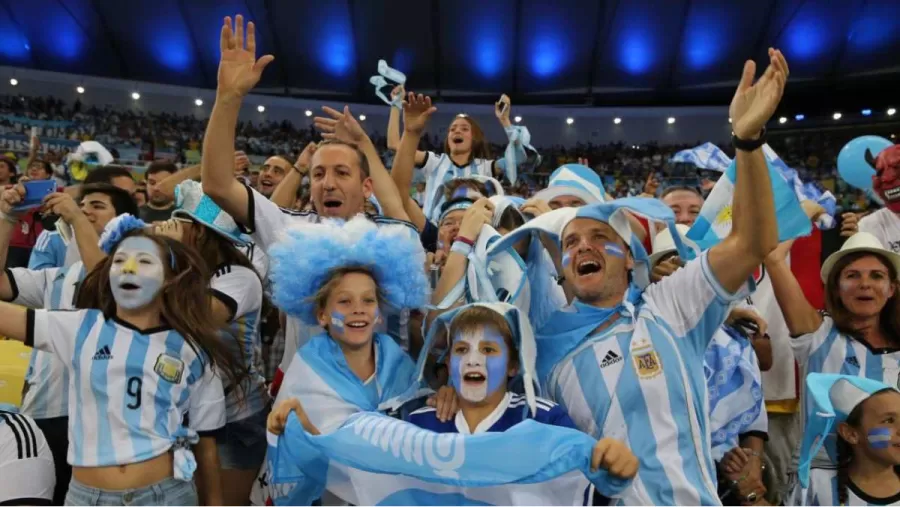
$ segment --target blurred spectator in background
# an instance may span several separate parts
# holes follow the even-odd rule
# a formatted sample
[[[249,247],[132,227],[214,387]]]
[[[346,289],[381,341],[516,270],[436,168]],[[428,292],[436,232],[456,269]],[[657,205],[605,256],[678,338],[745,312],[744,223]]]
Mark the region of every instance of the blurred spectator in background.
[[[150,164],[145,174],[145,178],[147,183],[147,201],[145,205],[140,208],[140,218],[148,223],[167,221],[171,218],[171,214],[175,207],[175,202],[171,195],[161,191],[159,184],[164,180],[178,171],[177,167],[174,163],[157,161]]]

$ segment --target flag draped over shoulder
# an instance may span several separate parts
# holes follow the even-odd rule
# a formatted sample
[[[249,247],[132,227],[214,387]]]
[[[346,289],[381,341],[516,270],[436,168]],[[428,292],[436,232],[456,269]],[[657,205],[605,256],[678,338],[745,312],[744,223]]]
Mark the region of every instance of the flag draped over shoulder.
[[[276,439],[270,435],[268,456],[274,503],[278,505],[308,505],[326,490],[352,504],[361,505],[589,505],[593,483],[603,495],[612,497],[625,489],[631,481],[610,477],[605,470],[590,472],[590,461],[595,439],[574,429],[552,426],[527,420],[506,431],[466,435],[452,433],[438,434],[377,413],[361,413],[353,416],[334,432],[316,437],[305,432],[295,415],[291,414],[283,435]]]
[[[732,206],[737,176],[736,162],[732,161],[707,198],[694,224],[687,234],[687,238],[696,242],[701,249],[705,250],[717,244],[730,233],[732,226]],[[780,242],[808,235],[811,231],[810,222],[793,190],[768,160],[767,162],[773,194]]]

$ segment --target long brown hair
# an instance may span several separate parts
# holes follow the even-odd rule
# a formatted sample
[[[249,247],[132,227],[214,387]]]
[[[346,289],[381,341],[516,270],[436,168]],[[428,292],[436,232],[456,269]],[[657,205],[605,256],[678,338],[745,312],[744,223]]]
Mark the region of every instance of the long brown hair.
[[[839,284],[841,274],[846,267],[857,260],[867,256],[875,256],[887,269],[891,283],[895,290],[894,295],[887,300],[879,315],[879,327],[896,346],[900,346],[900,296],[897,278],[898,274],[893,264],[882,256],[872,252],[865,251],[848,254],[836,262],[830,272],[826,282],[825,293],[825,307],[833,320],[836,328],[843,334],[854,337],[858,340],[862,339],[860,333],[852,326],[853,316],[841,300]]]
[[[215,366],[233,385],[239,383],[244,374],[243,368],[221,343],[218,332],[219,328],[212,315],[208,289],[209,269],[201,256],[194,250],[172,239],[148,233],[138,228],[126,234],[122,239],[139,236],[148,238],[158,246],[164,260],[166,280],[160,291],[162,319],[183,337],[188,344],[210,367]],[[116,248],[121,244],[121,240],[109,255],[89,273],[79,288],[76,303],[77,308],[93,308],[101,310],[108,319],[117,315],[117,305],[112,293],[109,274]]]
[[[239,265],[250,269],[257,273],[251,261],[230,241],[198,221],[191,219],[192,225],[190,232],[185,235],[184,242],[195,249],[209,266],[213,270],[223,265]]]
[[[486,141],[483,131],[479,125],[471,116],[460,114],[453,119],[463,119],[469,123],[471,130],[471,137],[472,139],[470,157],[465,164],[471,164],[474,159],[483,159],[487,160],[491,158],[490,146]],[[444,147],[444,153],[449,156],[451,152],[449,140],[449,126],[448,133],[445,138]]]

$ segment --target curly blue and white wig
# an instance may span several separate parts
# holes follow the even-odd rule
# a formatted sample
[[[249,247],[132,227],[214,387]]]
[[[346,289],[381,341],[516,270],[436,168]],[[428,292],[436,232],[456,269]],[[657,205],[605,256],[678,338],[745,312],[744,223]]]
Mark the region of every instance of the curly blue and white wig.
[[[298,224],[286,230],[281,239],[268,251],[271,262],[270,278],[273,282],[273,299],[279,308],[311,325],[317,325],[314,297],[336,269],[358,267],[370,272],[389,306],[395,309],[423,308],[429,302],[430,286],[424,271],[425,253],[418,238],[404,225],[378,225],[359,215],[350,221],[331,220],[314,224]]]
[[[126,213],[113,218],[106,226],[99,240],[99,246],[107,255],[111,255],[115,247],[132,230],[145,228],[149,225],[142,220]]]

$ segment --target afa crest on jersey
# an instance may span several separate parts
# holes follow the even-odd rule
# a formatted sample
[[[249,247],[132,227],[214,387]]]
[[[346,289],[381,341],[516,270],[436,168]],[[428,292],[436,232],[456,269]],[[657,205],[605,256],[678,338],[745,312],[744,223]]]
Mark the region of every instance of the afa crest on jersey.
[[[165,354],[160,354],[157,359],[154,368],[154,372],[156,373],[162,378],[170,383],[179,384],[181,381],[184,369],[184,363],[181,359]]]
[[[633,349],[631,354],[636,372],[641,379],[650,379],[655,377],[660,374],[662,370],[660,360],[658,355],[651,345],[647,344]]]

